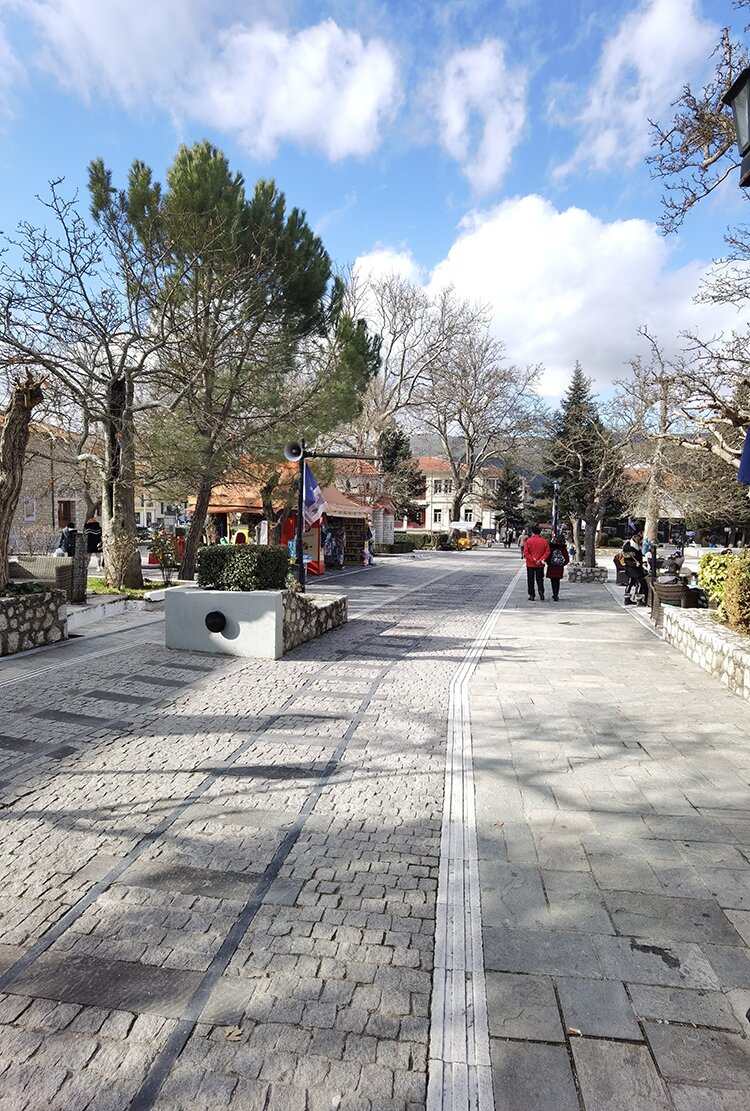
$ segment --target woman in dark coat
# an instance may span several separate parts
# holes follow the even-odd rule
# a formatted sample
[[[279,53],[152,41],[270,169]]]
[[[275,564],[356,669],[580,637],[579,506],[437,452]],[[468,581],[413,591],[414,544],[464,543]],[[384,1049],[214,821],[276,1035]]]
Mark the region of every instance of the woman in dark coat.
[[[563,576],[565,566],[569,563],[569,556],[565,539],[558,535],[550,542],[550,553],[547,559],[547,567],[546,576],[550,581],[552,592],[552,600],[555,602],[559,601],[560,582]]]
[[[84,531],[87,547],[87,551],[89,558],[89,562],[92,555],[96,556],[97,568],[101,571],[103,564],[102,552],[103,548],[102,528],[100,523],[93,517],[85,521]]]

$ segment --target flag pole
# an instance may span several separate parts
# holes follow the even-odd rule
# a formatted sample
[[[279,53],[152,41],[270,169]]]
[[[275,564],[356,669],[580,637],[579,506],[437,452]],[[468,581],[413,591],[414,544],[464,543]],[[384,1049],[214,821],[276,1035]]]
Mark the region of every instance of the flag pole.
[[[297,579],[301,592],[305,592],[305,572],[303,546],[305,479],[306,456],[304,440],[301,440],[301,456],[299,460],[296,535],[296,549]]]

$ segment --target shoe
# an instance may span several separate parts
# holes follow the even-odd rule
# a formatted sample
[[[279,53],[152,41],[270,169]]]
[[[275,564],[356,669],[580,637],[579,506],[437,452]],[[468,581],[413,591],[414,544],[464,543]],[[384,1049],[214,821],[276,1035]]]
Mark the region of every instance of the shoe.
[[[553,596],[552,600],[554,601],[552,602],[557,602],[559,601],[559,597],[557,596]]]
[[[529,595],[528,598],[529,601],[535,601],[535,596],[533,595]]]
[[[540,601],[543,602],[545,601],[545,595],[540,595]]]

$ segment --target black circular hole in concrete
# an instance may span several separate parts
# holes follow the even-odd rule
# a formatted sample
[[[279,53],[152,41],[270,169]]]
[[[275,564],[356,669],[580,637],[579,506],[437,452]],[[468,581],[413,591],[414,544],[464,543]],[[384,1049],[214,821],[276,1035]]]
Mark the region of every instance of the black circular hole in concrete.
[[[226,616],[220,611],[210,611],[205,618],[205,624],[209,631],[217,633],[223,631],[226,626]]]

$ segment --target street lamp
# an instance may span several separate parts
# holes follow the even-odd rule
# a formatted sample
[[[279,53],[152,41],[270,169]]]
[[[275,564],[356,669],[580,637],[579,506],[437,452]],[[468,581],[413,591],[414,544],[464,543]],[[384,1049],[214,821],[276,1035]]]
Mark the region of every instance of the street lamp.
[[[552,518],[552,523],[553,537],[557,536],[559,523],[558,516],[558,503],[560,488],[560,483],[556,479],[553,484]]]
[[[740,187],[746,187],[750,185],[750,67],[746,67],[739,75],[722,98],[722,104],[727,104],[732,108],[736,138],[742,159],[740,174]]]

